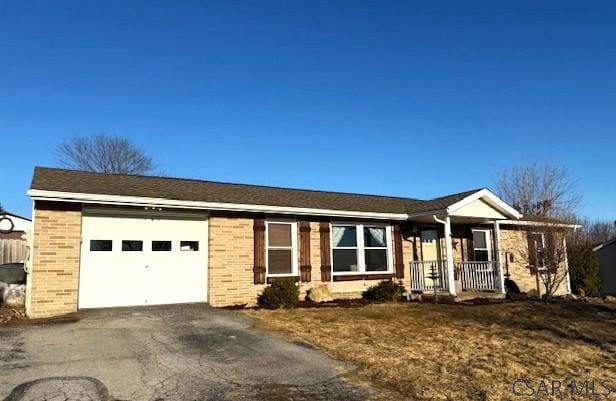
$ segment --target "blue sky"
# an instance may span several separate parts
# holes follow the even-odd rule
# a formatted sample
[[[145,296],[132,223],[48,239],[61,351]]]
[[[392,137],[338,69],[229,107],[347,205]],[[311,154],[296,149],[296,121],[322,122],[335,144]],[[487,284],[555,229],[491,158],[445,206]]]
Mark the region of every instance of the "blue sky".
[[[101,2],[4,2],[0,3],[0,133],[2,148],[0,203],[13,212],[29,215],[31,206],[26,194],[34,165],[54,166],[54,147],[65,138],[102,132],[126,136],[150,154],[168,175],[237,182],[427,198],[477,187],[493,187],[494,173],[517,163],[548,161],[571,170],[585,199],[581,213],[591,218],[616,219],[616,5],[612,2],[441,2],[292,2],[115,1]]]

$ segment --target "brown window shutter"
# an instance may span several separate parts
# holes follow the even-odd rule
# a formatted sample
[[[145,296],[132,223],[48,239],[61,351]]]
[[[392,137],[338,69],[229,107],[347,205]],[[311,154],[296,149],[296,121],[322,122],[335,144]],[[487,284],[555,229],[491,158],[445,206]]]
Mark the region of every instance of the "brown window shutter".
[[[311,273],[310,250],[310,231],[311,233],[310,223],[307,221],[299,221],[300,245],[300,278],[301,282],[311,282]]]
[[[403,256],[402,239],[401,230],[399,225],[394,225],[393,228],[394,250],[395,270],[396,274],[396,278],[400,279],[404,279],[404,265]]]
[[[255,218],[253,223],[254,239],[254,265],[253,269],[254,277],[254,284],[265,284],[266,269],[265,266],[265,220],[260,218]]]
[[[320,230],[320,248],[321,270],[321,281],[326,282],[331,281],[331,272],[330,249],[330,227],[328,222],[321,222],[319,232]]]
[[[529,267],[531,274],[537,274],[537,253],[535,241],[530,231],[527,232],[528,253],[528,257]]]

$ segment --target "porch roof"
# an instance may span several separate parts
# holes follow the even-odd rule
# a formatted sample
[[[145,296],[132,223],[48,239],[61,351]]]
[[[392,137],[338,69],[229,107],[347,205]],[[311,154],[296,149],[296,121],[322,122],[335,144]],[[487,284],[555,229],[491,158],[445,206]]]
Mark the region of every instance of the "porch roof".
[[[435,215],[456,217],[458,220],[472,222],[488,219],[495,220],[519,219],[523,216],[516,210],[486,188],[483,188],[450,195],[424,202],[418,205],[411,205],[408,209],[410,220],[424,220]]]

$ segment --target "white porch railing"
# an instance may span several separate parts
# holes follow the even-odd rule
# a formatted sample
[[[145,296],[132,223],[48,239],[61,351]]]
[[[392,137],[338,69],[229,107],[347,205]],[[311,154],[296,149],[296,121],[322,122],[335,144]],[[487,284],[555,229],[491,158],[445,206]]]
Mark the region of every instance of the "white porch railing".
[[[480,262],[476,261],[471,261],[467,262],[458,262],[456,265],[456,269],[458,273],[461,284],[462,290],[481,291],[495,291],[500,289],[500,273],[498,263],[491,261],[484,261]]]
[[[448,291],[448,278],[446,262],[445,260],[435,261],[415,261],[411,262],[411,291],[434,292],[435,286],[437,291]],[[433,280],[430,277],[433,270],[439,277]]]

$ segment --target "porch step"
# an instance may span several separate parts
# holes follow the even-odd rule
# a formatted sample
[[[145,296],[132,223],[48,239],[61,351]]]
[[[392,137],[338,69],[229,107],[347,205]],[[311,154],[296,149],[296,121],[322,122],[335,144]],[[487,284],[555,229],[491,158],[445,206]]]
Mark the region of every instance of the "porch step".
[[[456,301],[463,301],[471,299],[479,298],[500,299],[505,298],[505,295],[498,291],[492,292],[486,292],[464,291],[457,292]]]
[[[498,292],[480,292],[462,291],[457,293],[456,297],[452,297],[448,292],[438,292],[437,295],[439,302],[445,303],[458,302],[479,298],[490,299],[504,299],[505,295]],[[414,292],[410,294],[410,300],[419,300],[423,302],[432,302],[434,299],[434,292],[428,292],[420,293],[418,292]]]

